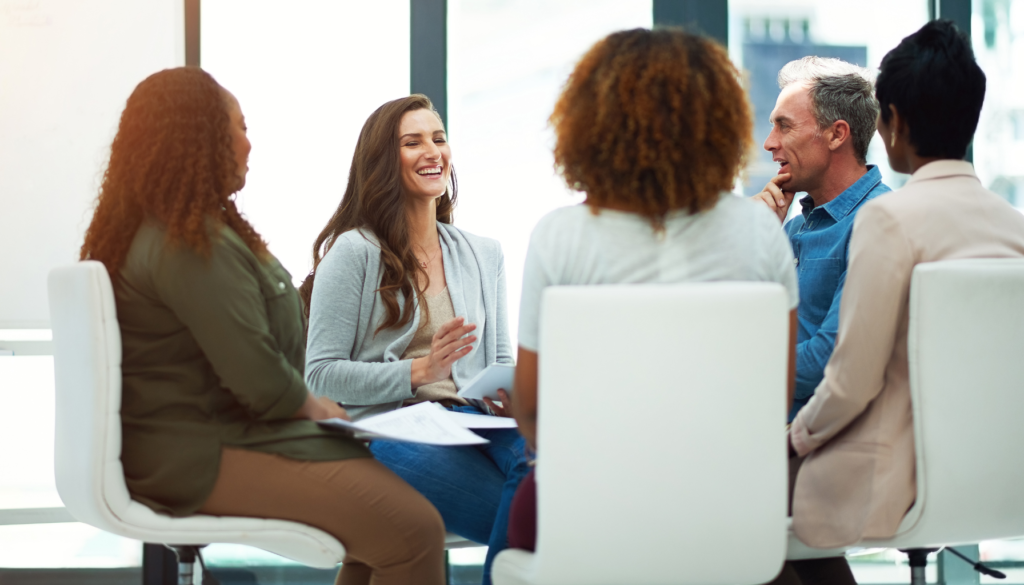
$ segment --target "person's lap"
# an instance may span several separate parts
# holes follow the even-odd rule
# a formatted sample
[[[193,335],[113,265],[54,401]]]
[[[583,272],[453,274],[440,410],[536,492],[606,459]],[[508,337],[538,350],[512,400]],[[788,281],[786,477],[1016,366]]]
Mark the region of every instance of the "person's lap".
[[[488,545],[489,549],[484,570],[489,570],[493,557],[508,546],[508,524],[512,501],[520,484],[529,471],[525,441],[517,431],[509,429],[496,429],[494,430],[481,430],[477,432],[491,443],[479,447],[501,470],[505,479],[501,489],[499,504]]]
[[[486,543],[489,539],[498,508],[505,476],[485,454],[471,446],[449,447],[397,442],[375,441],[370,447],[375,457],[429,500],[441,514],[447,530],[475,542]]]
[[[440,512],[447,530],[475,542],[489,545],[485,565],[485,583],[494,556],[507,547],[508,516],[512,498],[522,478],[528,471],[525,453],[525,442],[515,429],[481,429],[474,432],[490,441],[486,445],[458,447],[442,447],[418,444],[376,441],[370,445],[374,456],[428,499]],[[457,407],[458,411],[482,414],[472,407]]]
[[[444,579],[443,557],[444,535],[438,514],[425,498],[373,458],[357,458],[338,461],[299,461],[276,455],[235,448],[224,448],[216,485],[199,512],[204,514],[274,518],[299,522],[325,530],[345,544],[347,555],[337,583],[346,584],[391,583],[407,583],[414,578],[420,583],[442,583]]]

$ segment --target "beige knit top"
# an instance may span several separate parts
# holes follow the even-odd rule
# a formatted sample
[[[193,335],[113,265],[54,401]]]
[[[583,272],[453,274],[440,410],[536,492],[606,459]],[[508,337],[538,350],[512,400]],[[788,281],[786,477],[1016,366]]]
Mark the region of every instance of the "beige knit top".
[[[423,295],[429,311],[429,320],[423,322],[415,334],[412,340],[401,357],[402,360],[419,358],[429,355],[433,337],[441,325],[455,318],[454,309],[449,292],[447,288],[432,296]],[[451,376],[446,379],[419,387],[414,390],[415,397],[405,401],[402,406],[407,406],[425,401],[438,402],[446,406],[450,406],[454,404],[465,405],[469,404],[466,400],[458,396],[457,389]]]

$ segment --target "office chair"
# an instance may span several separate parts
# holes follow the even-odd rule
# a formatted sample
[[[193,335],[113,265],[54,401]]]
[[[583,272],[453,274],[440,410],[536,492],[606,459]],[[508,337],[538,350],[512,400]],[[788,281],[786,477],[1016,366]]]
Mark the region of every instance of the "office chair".
[[[744,283],[554,287],[545,291],[541,317],[537,480],[538,526],[536,553],[508,549],[497,556],[492,573],[495,585],[623,585],[754,584],[773,580],[783,565],[786,543],[787,455],[785,438],[789,308],[785,291],[778,284]]]
[[[1024,483],[1024,379],[1024,259],[967,259],[920,264],[913,271],[910,291],[908,352],[916,453],[917,497],[892,539],[862,541],[855,546],[897,548],[906,551],[910,556],[913,585],[923,584],[928,551],[986,540],[1024,536],[1024,508],[1019,489]],[[811,549],[791,535],[788,559],[841,555],[844,549],[826,551]]]
[[[179,562],[179,582],[191,585],[193,565],[198,548],[210,543],[235,543],[258,547],[315,568],[333,568],[346,556],[342,543],[322,530],[296,522],[270,519],[197,515],[178,519],[158,513],[129,497],[120,460],[121,446],[121,341],[112,286],[105,267],[97,261],[85,261],[50,271],[48,286],[54,349],[56,400],[55,473],[58,492],[69,512],[78,520],[111,533],[141,541],[164,543],[176,551]],[[478,545],[456,536],[448,535],[447,549]]]

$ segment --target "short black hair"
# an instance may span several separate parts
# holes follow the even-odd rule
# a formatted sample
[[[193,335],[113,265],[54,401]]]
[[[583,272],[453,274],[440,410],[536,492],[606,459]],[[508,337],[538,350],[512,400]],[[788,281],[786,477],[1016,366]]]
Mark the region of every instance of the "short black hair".
[[[891,117],[890,104],[894,105],[909,127],[910,141],[919,156],[963,159],[977,127],[984,99],[987,78],[976,62],[970,41],[949,19],[930,22],[906,38],[883,58],[876,82],[876,96],[880,106],[882,119],[887,123]]]

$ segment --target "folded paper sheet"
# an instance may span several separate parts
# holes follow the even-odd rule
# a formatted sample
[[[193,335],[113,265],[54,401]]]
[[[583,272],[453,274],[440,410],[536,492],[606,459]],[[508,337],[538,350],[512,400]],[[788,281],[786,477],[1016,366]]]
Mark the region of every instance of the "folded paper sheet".
[[[458,392],[459,396],[468,399],[477,399],[490,398],[495,401],[500,400],[497,389],[504,389],[511,395],[515,369],[515,365],[495,363],[487,367],[471,380]]]
[[[438,445],[462,445],[485,444],[490,442],[472,432],[451,417],[451,413],[433,403],[425,402],[379,415],[363,419],[355,423],[336,418],[317,422],[322,426],[350,431],[359,439],[400,441]]]
[[[448,417],[458,425],[468,429],[494,429],[517,428],[517,423],[513,418],[457,412],[445,411]]]

